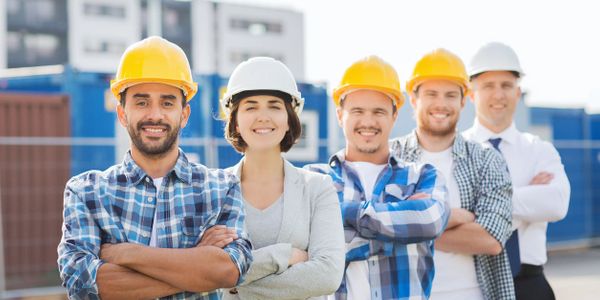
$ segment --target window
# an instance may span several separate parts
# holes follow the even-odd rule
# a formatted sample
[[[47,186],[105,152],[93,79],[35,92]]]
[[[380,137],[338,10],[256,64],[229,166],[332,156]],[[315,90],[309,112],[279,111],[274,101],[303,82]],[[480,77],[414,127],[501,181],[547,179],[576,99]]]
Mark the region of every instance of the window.
[[[285,64],[285,60],[283,56],[282,55],[263,52],[259,52],[239,51],[232,51],[229,58],[231,64],[236,65],[252,57],[261,56],[271,57],[275,59],[280,61]]]
[[[230,26],[233,30],[242,31],[246,31],[253,35],[261,35],[274,33],[275,34],[281,34],[283,30],[282,29],[282,24],[273,22],[253,20],[234,18],[230,20]]]
[[[110,17],[114,18],[125,19],[125,7],[105,4],[98,4],[86,3],[84,6],[84,14],[90,16]]]
[[[60,64],[66,63],[68,54],[65,44],[60,36],[50,34],[36,33],[30,33],[7,31],[7,63],[9,68],[41,65]]]
[[[88,53],[96,53],[113,54],[120,55],[126,48],[126,43],[114,41],[98,40],[86,40],[84,47],[84,51]]]

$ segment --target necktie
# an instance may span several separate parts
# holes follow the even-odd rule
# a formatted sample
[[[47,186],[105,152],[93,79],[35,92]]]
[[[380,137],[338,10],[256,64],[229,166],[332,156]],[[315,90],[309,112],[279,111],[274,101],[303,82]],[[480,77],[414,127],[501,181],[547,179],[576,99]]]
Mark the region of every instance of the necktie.
[[[505,247],[508,255],[512,274],[514,278],[519,272],[521,264],[520,260],[519,245],[518,234],[518,230],[515,230],[511,235],[507,241]],[[500,153],[499,145],[502,139],[498,138],[492,139],[492,138],[488,140],[491,145]]]

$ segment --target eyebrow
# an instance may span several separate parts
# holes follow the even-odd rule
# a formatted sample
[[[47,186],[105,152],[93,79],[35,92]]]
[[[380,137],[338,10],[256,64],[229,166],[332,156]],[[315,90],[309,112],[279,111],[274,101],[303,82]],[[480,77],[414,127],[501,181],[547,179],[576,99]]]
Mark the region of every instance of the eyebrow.
[[[283,104],[283,100],[279,99],[272,99],[267,101],[269,102],[267,103],[272,104]],[[258,104],[258,101],[256,100],[249,99],[244,101],[245,103],[243,104]]]
[[[172,94],[161,94],[160,98],[163,99],[169,100],[173,100],[176,99],[176,96]],[[150,98],[150,95],[146,93],[137,93],[132,96],[135,98]]]

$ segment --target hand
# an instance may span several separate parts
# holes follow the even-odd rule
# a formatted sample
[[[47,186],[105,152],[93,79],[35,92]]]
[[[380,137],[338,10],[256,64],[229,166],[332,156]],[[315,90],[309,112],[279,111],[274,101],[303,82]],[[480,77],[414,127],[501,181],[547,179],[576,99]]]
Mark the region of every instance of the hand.
[[[200,242],[197,246],[214,246],[220,248],[224,247],[238,238],[235,229],[228,228],[223,225],[216,225],[211,227],[205,231]]]
[[[454,227],[462,224],[474,222],[475,220],[475,216],[472,212],[462,208],[452,208],[450,214],[449,223],[448,221],[447,229],[450,229]]]
[[[553,180],[554,176],[552,173],[542,171],[532,178],[529,184],[531,185],[535,185],[548,184]]]
[[[430,198],[430,195],[425,193],[415,193],[407,198],[407,200],[415,200],[426,199]]]
[[[123,256],[129,252],[129,253],[133,252],[136,245],[129,243],[120,243],[114,244],[106,243],[101,245],[100,258],[106,262],[114,264],[119,264],[119,262],[123,261]]]
[[[292,253],[290,258],[289,263],[290,266],[294,265],[298,263],[305,262],[308,260],[308,254],[306,251],[295,248],[292,248]]]

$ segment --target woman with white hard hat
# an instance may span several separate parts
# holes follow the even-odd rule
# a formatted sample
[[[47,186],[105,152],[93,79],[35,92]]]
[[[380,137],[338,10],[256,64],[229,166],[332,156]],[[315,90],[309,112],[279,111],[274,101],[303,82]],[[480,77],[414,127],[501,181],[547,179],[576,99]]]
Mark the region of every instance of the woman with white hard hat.
[[[253,247],[253,263],[243,282],[235,288],[223,290],[224,299],[303,299],[330,294],[337,290],[342,278],[344,266],[344,242],[341,215],[336,192],[330,177],[295,167],[280,155],[287,152],[301,136],[301,124],[299,118],[304,102],[293,76],[289,69],[280,61],[267,57],[255,57],[241,63],[233,72],[229,80],[226,93],[220,101],[226,118],[225,138],[243,157],[239,163],[228,169],[239,177],[246,214],[246,225]],[[220,228],[220,235],[215,228],[214,238],[235,239],[234,234]]]

